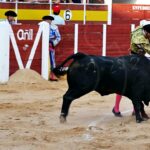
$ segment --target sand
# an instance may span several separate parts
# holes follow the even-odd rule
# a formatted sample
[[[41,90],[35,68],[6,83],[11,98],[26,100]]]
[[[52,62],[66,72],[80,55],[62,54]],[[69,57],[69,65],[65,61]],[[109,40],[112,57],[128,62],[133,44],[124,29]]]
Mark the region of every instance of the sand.
[[[115,96],[114,94],[102,97],[97,92],[92,92],[74,101],[71,106],[69,115],[67,119],[67,123],[63,124],[59,123],[59,118],[63,95],[67,89],[67,83],[65,77],[60,79],[58,82],[52,82],[44,80],[39,74],[32,70],[24,70],[19,70],[11,76],[9,82],[4,85],[0,85],[0,150],[150,150],[150,119],[139,124],[135,122],[134,116],[131,116],[132,110],[132,105],[130,100],[124,97],[121,102],[121,109],[123,116],[122,118],[118,118],[114,117],[111,111],[114,104]],[[146,107],[147,114],[150,116],[150,108]]]

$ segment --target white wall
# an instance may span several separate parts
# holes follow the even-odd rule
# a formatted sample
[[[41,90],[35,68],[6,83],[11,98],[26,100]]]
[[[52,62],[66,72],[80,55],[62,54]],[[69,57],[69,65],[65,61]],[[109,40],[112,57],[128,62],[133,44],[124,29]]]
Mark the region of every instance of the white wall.
[[[0,84],[7,82],[9,78],[9,56],[10,42],[9,35],[10,29],[9,31],[10,27],[10,24],[9,26],[8,22],[3,22],[5,23],[0,23]]]

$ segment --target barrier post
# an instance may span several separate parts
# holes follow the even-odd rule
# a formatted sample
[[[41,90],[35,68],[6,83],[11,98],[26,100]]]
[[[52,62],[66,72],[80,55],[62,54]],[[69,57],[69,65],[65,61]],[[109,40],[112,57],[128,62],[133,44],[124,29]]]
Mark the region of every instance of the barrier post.
[[[108,0],[106,1],[108,4],[108,25],[111,25],[112,23],[112,0]]]
[[[40,25],[42,29],[42,63],[41,70],[41,74],[44,79],[48,80],[49,76],[49,69],[50,71],[49,66],[49,62],[50,58],[49,57],[49,24],[45,22],[41,22],[43,23],[41,24]]]
[[[84,8],[83,21],[84,26],[86,23],[86,0],[83,0]]]
[[[7,23],[0,23],[0,84],[6,83],[9,79],[9,56],[10,42],[9,37],[10,27],[9,23],[5,22]]]
[[[52,13],[52,0],[49,0],[50,10],[50,16]]]
[[[78,24],[75,24],[74,33],[74,54],[78,52]]]
[[[15,11],[18,15],[18,0],[16,0],[15,5]],[[17,16],[15,19],[16,25],[17,23]]]
[[[102,51],[102,56],[106,56],[106,44],[107,40],[106,42],[107,29],[107,25],[105,24],[103,24],[103,38]]]

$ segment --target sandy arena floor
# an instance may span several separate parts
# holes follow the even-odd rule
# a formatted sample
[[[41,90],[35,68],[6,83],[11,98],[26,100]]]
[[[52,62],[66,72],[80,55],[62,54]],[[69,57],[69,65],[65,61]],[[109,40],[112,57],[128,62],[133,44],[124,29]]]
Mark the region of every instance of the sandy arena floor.
[[[63,95],[67,89],[67,81],[63,78],[58,82],[51,82],[43,80],[41,76],[35,72],[30,70],[20,70],[11,76],[10,81],[4,85],[0,85],[0,150],[150,150],[150,120],[142,122],[141,124],[137,124],[134,117],[132,115],[131,117],[132,107],[131,101],[124,97],[121,103],[121,110],[124,117],[120,118],[114,117],[111,111],[115,100],[115,94],[103,97],[94,91],[73,102],[71,106],[70,113],[65,124],[60,124],[59,118]],[[150,117],[150,107],[146,107],[146,111]]]

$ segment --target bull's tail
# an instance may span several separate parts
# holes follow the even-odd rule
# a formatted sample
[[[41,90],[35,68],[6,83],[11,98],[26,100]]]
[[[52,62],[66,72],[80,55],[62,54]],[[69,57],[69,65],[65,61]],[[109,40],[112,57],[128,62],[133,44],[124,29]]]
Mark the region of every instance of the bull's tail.
[[[78,53],[74,54],[65,59],[62,63],[55,68],[53,69],[53,73],[57,76],[65,75],[66,74],[68,69],[64,69],[64,65],[70,60],[72,59],[75,60],[80,59],[86,56],[86,54],[81,53]]]

